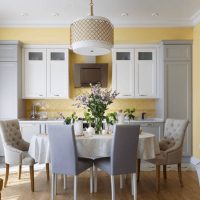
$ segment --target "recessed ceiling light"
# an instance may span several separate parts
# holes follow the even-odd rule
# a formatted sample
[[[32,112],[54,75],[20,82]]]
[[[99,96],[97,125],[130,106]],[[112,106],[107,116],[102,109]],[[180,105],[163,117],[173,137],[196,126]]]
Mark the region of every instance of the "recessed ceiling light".
[[[159,13],[155,12],[153,13],[152,14],[153,17],[158,17],[159,15]]]
[[[28,16],[30,14],[23,12],[19,14],[22,16]]]
[[[128,13],[124,13],[126,12],[120,14],[122,15],[120,16],[124,17],[128,16]]]
[[[55,17],[59,16],[59,13],[51,13],[51,15]]]

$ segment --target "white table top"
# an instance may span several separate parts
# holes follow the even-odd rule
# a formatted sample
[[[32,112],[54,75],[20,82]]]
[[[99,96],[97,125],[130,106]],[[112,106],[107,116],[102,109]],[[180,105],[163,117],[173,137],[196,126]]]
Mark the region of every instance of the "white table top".
[[[111,149],[112,135],[94,135],[92,136],[76,136],[76,141],[78,153],[80,157],[94,158],[103,157],[109,157],[110,155]],[[50,158],[49,143],[48,136],[43,134],[39,134],[32,137],[29,149],[29,153],[36,161],[37,162],[41,164],[44,163],[48,163],[50,162]],[[143,159],[150,159],[155,158],[155,155],[160,153],[158,142],[157,143],[156,139],[155,135],[148,133],[143,133],[139,135],[138,152],[138,158]]]

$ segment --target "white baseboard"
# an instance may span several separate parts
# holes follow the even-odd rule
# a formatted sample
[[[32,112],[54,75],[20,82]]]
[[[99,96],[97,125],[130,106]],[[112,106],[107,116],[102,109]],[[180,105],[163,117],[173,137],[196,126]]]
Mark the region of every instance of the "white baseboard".
[[[196,157],[191,157],[191,161],[190,159],[191,164],[195,166],[198,176],[199,184],[200,186],[200,159],[194,158]]]

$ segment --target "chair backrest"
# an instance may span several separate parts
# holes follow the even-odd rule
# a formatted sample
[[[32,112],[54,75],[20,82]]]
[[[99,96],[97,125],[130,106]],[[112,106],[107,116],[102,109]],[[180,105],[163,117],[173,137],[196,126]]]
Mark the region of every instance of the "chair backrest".
[[[164,137],[165,136],[167,138],[173,138],[175,142],[175,147],[178,148],[182,146],[184,141],[184,138],[187,126],[188,126],[188,120],[172,119],[167,119],[165,123]]]
[[[114,128],[114,137],[112,142],[111,157],[111,174],[114,175],[125,174],[137,172],[136,171],[137,156],[138,142],[140,130],[140,126],[138,125],[115,125]]]
[[[20,129],[18,120],[17,119],[15,120],[8,120],[0,121],[0,133],[2,138],[3,144],[4,145],[8,145],[20,150],[25,151],[27,151],[23,144],[24,141],[23,141]]]
[[[77,165],[78,161],[76,143],[73,128],[71,125],[48,125],[48,131],[50,147],[50,155],[52,167],[52,172],[54,173],[72,175],[76,175],[77,171]]]

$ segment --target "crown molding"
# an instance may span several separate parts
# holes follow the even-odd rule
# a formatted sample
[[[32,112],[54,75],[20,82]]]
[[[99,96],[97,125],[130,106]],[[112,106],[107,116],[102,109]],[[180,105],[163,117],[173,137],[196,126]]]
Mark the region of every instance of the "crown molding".
[[[146,21],[136,22],[131,24],[113,23],[115,29],[116,28],[130,28],[155,27],[190,27],[194,26],[194,22],[192,16],[190,20],[170,20],[153,22],[151,21]],[[45,23],[44,21],[43,23],[39,22],[35,22],[31,24],[20,23],[14,22],[9,22],[7,23],[3,22],[5,23],[0,23],[0,28],[69,28],[70,26],[70,24],[65,22],[66,23],[62,22],[55,24],[54,24],[47,22]],[[198,16],[200,22],[200,12],[199,10]],[[196,20],[196,17],[194,17],[194,20]]]

